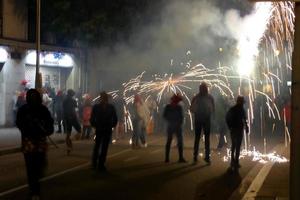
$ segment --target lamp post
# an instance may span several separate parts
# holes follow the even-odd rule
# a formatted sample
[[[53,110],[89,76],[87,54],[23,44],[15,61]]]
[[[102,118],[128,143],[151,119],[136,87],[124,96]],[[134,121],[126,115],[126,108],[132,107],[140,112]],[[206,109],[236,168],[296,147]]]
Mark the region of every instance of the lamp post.
[[[35,83],[35,88],[37,89],[41,89],[42,87],[42,81],[40,71],[40,52],[41,48],[40,50],[40,13],[41,9],[40,8],[41,0],[36,0],[36,66]]]

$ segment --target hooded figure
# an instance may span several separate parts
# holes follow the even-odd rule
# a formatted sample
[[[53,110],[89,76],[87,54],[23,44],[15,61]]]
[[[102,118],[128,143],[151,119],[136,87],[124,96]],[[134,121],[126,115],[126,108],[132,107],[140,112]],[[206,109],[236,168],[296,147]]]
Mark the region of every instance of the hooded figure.
[[[226,122],[230,131],[232,143],[231,150],[231,167],[234,171],[241,167],[240,166],[239,161],[240,149],[243,137],[243,132],[245,128],[247,134],[249,131],[248,124],[246,116],[246,113],[243,106],[244,106],[245,101],[243,96],[238,96],[236,102],[234,106],[230,108],[226,115]]]
[[[25,162],[27,170],[28,183],[32,197],[39,197],[40,193],[40,187],[39,180],[43,174],[44,169],[46,164],[46,160],[47,146],[46,137],[53,133],[54,129],[54,122],[49,111],[48,111],[47,107],[42,104],[42,98],[40,93],[35,89],[29,89],[26,95],[26,104],[19,108],[17,115],[16,125],[20,129],[21,133],[22,143],[22,151],[24,155]]]
[[[111,139],[112,132],[112,128],[114,128],[117,124],[118,120],[115,108],[112,104],[109,103],[109,97],[107,93],[105,92],[101,92],[100,95],[100,101],[99,103],[94,105],[92,109],[92,112],[90,120],[91,125],[96,128],[96,135],[95,144],[92,157],[92,167],[101,171],[106,171],[105,163],[109,144]]]
[[[175,134],[177,138],[177,144],[179,156],[179,158],[178,162],[186,162],[183,156],[183,138],[182,133],[183,113],[182,108],[179,104],[180,101],[182,101],[182,97],[179,95],[174,94],[171,98],[171,100],[170,104],[166,105],[163,114],[164,119],[167,121],[167,139],[165,151],[165,162],[167,163],[169,162],[169,158],[170,148],[173,136],[173,134]]]
[[[209,165],[210,163],[210,133],[211,121],[211,117],[215,110],[214,101],[213,97],[208,93],[208,88],[206,83],[202,82],[199,87],[199,92],[192,100],[190,109],[193,114],[194,112],[194,116],[195,122],[194,121],[195,131],[194,152],[194,162],[196,163],[198,159],[199,144],[202,130],[203,128],[205,139],[205,159],[204,159]]]

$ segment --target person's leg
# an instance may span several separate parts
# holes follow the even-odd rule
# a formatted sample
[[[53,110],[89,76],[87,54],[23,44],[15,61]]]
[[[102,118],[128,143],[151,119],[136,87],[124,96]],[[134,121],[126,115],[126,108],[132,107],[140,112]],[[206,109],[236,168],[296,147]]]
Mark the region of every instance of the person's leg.
[[[86,138],[87,132],[88,127],[84,125],[83,124],[82,130],[82,134],[81,139],[82,139]]]
[[[97,167],[97,163],[99,156],[99,150],[102,138],[99,135],[101,134],[98,134],[98,136],[96,138],[94,147],[92,157],[92,166],[95,170]]]
[[[224,124],[221,122],[220,121],[218,132],[219,130],[219,142],[217,147],[218,149],[222,149],[225,143],[225,138],[224,140],[225,132],[225,128],[226,130],[225,124]]]
[[[177,142],[178,150],[179,158],[179,162],[186,162],[183,155],[183,140],[182,131],[181,127],[177,127],[176,130]]]
[[[82,135],[81,136],[82,133],[80,132],[82,132],[80,123],[79,122],[77,118],[78,117],[74,117],[72,120],[72,125],[75,129],[77,133],[75,137],[76,139],[80,139]]]
[[[210,162],[210,120],[208,120],[204,123],[204,127],[205,143],[205,160],[206,162]]]
[[[105,171],[105,165],[104,165],[106,160],[108,149],[110,141],[111,136],[111,132],[109,133],[105,133],[105,136],[104,134],[103,139],[101,145],[101,150],[99,158],[98,168],[101,170],[104,169]]]
[[[133,123],[133,128],[132,143],[132,147],[134,147],[138,146],[138,130],[139,132],[138,128],[139,130],[138,124],[138,120],[134,120]]]
[[[201,134],[202,124],[199,122],[195,122],[195,134],[194,147],[194,151],[193,155],[194,161],[195,163],[198,159],[199,147],[200,138]]]
[[[87,126],[86,135],[86,137],[84,138],[89,139],[90,138],[91,130],[92,132],[92,127],[91,126]]]
[[[37,153],[28,153],[24,154],[25,161],[27,173],[29,189],[30,189],[30,195],[33,196],[37,195],[38,197],[40,194],[40,189],[39,178],[40,174],[39,169],[39,161],[37,160],[38,158],[36,154]]]
[[[139,126],[141,126],[140,131],[141,129],[140,133],[140,137],[141,143],[145,148],[146,146],[146,126],[145,126],[143,121],[141,121],[141,125]]]
[[[236,158],[235,160],[236,152],[237,141],[236,138],[236,132],[233,130],[232,129],[230,133],[231,137],[231,167],[234,167],[235,162]]]
[[[242,142],[243,136],[243,130],[239,130],[238,133],[236,141],[236,152],[235,163],[236,167],[240,168],[238,167],[240,167],[239,162],[240,150]]]
[[[165,150],[165,162],[169,162],[169,156],[170,150],[172,139],[172,135],[173,135],[171,127],[168,127],[167,130],[167,140]]]
[[[66,138],[67,154],[69,154],[70,153],[73,147],[72,145],[72,141],[70,137],[71,137],[72,128],[72,124],[70,120],[68,119],[63,120],[65,121],[66,129]]]

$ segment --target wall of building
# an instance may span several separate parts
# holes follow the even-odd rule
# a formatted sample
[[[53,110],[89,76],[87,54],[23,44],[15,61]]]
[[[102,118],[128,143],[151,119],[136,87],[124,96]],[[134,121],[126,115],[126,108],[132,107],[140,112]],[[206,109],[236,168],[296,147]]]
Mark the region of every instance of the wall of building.
[[[3,0],[3,37],[5,38],[9,38],[23,40],[27,40],[28,36],[28,27],[27,18],[28,14],[27,7],[27,1],[23,0]],[[18,6],[18,8],[25,8],[23,9],[18,9],[18,12],[16,12],[15,6]]]

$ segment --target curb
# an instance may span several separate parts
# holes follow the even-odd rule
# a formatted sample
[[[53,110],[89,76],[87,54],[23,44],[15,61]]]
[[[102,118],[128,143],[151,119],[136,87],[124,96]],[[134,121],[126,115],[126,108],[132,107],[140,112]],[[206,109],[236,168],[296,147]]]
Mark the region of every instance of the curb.
[[[5,148],[0,149],[0,156],[12,154],[16,153],[21,152],[21,148],[22,147],[18,146],[17,147]],[[55,140],[57,141],[53,141],[57,144],[61,144],[65,143],[65,140]],[[49,143],[48,141],[49,148],[52,148],[53,146],[50,141]]]

